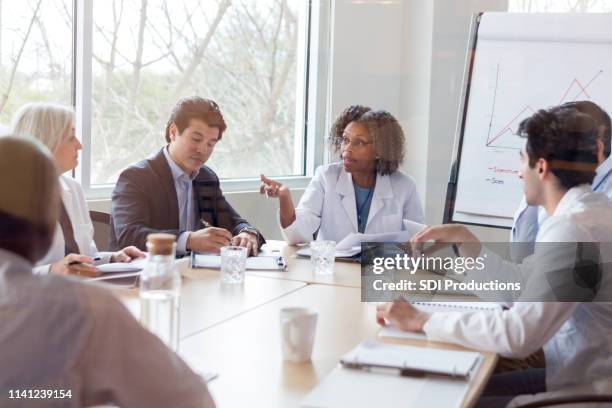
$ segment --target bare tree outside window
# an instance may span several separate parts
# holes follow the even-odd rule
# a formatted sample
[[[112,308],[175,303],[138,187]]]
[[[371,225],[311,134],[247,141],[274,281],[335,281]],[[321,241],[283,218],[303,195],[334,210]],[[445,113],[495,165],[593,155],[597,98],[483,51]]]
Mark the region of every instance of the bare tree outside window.
[[[0,0],[0,123],[8,127],[12,116],[19,107],[28,102],[44,101],[70,105],[72,84],[72,0]]]
[[[300,0],[94,0],[93,50],[92,155],[91,184],[112,183],[127,165],[146,157],[163,145],[165,124],[174,103],[182,96],[197,95],[217,100],[228,124],[228,129],[208,164],[224,178],[257,177],[261,172],[272,175],[294,175],[302,166],[302,156],[295,154],[295,147],[304,143],[301,131],[296,131],[297,78],[298,26],[306,20],[300,13]]]
[[[576,12],[580,13],[593,12],[612,12],[612,3],[608,0],[510,0],[508,10],[512,12]]]

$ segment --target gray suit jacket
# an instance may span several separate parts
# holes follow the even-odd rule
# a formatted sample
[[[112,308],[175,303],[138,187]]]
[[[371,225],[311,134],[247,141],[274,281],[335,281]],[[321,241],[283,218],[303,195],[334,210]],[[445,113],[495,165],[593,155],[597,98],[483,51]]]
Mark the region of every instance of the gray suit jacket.
[[[129,167],[121,173],[112,195],[110,248],[114,251],[133,244],[142,250],[146,250],[146,238],[148,234],[158,232],[170,233],[178,237],[183,231],[179,231],[179,218],[177,196],[170,168],[161,150],[153,156]],[[217,175],[208,166],[203,166],[193,183],[199,215],[211,225],[229,230],[235,236],[240,230],[251,225],[237,213],[225,199],[222,193]],[[258,232],[259,247],[265,243],[263,236]]]

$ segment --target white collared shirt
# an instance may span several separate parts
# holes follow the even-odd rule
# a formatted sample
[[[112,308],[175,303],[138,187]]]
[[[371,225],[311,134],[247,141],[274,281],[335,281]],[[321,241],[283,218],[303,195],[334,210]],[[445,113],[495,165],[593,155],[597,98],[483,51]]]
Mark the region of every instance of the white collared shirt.
[[[71,390],[71,398],[56,400],[52,404],[64,407],[80,407],[113,403],[125,407],[215,407],[204,382],[174,353],[155,336],[147,331],[116,298],[104,289],[69,278],[50,275],[40,276],[32,275],[32,264],[12,252],[0,249],[0,391],[0,406],[12,406],[7,390],[13,389],[28,390],[38,389]],[[30,406],[30,402],[22,402],[23,406]]]
[[[612,376],[612,303],[531,302],[516,302],[511,309],[492,313],[481,312],[467,313],[434,313],[423,328],[429,340],[457,343],[471,348],[496,352],[509,357],[524,357],[543,347],[546,357],[546,375],[547,389],[552,390],[571,384],[580,384]],[[551,247],[539,243],[556,242],[598,242],[608,246],[600,253],[611,258],[610,244],[612,240],[612,204],[605,194],[591,192],[588,184],[571,188],[558,204],[553,215],[543,223],[538,233],[535,252],[520,265],[510,264],[491,252],[487,253],[487,271],[496,276],[520,273],[537,277],[543,272],[532,266],[552,255],[546,251]],[[611,259],[603,259],[604,274],[610,273]],[[569,258],[575,254],[561,254]]]
[[[510,243],[516,242],[527,243],[524,245],[510,245],[510,253],[511,257],[514,262],[520,262],[527,256],[533,253],[535,240],[540,226],[548,216],[543,208],[539,206],[527,205],[524,195],[513,217],[513,225],[510,236]],[[596,170],[596,175],[591,185],[594,192],[604,192],[612,201],[612,154],[607,159],[598,166]]]
[[[338,242],[351,233],[358,233],[358,226],[355,193],[351,174],[345,171],[342,164],[337,162],[317,168],[298,205],[295,210],[296,220],[286,228],[281,230],[286,241],[293,244],[312,241],[314,233],[318,231],[317,240],[332,240]],[[376,182],[364,233],[398,232],[403,230],[403,218],[423,224],[424,217],[422,208],[415,184],[410,176],[398,170],[391,174],[382,176],[377,174]],[[278,218],[280,226],[280,212]]]
[[[113,254],[112,252],[99,252],[94,241],[94,230],[89,213],[83,190],[79,183],[71,177],[61,175],[59,179],[62,200],[72,225],[75,240],[78,246],[80,254],[92,257],[100,257],[100,261],[95,261],[94,265],[109,263]],[[42,260],[38,261],[34,270],[36,274],[47,274],[51,265],[65,257],[65,241],[62,229],[58,221],[56,227],[52,243],[48,252]]]

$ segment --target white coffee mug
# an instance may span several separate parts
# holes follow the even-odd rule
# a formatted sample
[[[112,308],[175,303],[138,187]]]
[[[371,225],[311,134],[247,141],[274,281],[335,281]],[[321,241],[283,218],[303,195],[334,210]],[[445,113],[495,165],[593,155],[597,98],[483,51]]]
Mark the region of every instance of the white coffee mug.
[[[315,337],[317,318],[317,312],[312,309],[300,307],[288,307],[280,309],[280,326],[283,360],[291,362],[304,362],[310,360]]]

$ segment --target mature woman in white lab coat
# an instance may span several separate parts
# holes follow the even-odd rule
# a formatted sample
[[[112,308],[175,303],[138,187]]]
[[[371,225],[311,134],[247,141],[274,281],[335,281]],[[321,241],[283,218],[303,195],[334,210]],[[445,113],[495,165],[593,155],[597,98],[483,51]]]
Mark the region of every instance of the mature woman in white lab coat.
[[[14,135],[34,137],[39,140],[49,149],[53,156],[60,175],[59,179],[63,204],[52,244],[46,256],[38,262],[35,269],[36,273],[70,274],[75,275],[94,276],[98,273],[94,265],[112,262],[128,262],[133,258],[145,256],[137,247],[129,247],[117,252],[98,252],[93,237],[93,227],[82,188],[74,179],[63,174],[75,168],[78,163],[78,151],[83,147],[75,135],[73,111],[67,107],[46,103],[32,103],[24,106],[14,115],[12,127]]]
[[[403,218],[422,223],[424,216],[413,179],[399,169],[404,157],[404,135],[400,125],[390,113],[383,111],[375,111],[363,106],[350,106],[341,113],[332,126],[329,141],[342,161],[318,167],[296,209],[294,207],[288,187],[262,175],[260,192],[270,197],[278,197],[280,205],[279,220],[284,237],[291,244],[310,242],[318,231],[317,239],[340,241],[350,233],[373,233],[396,232],[403,230]]]

